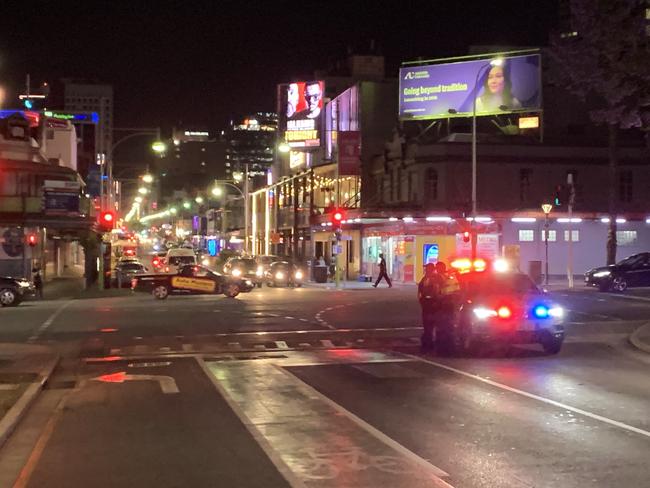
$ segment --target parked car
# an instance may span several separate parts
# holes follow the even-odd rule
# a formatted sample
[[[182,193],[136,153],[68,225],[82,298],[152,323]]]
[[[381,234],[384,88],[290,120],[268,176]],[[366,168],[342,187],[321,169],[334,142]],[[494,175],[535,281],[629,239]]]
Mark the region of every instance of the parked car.
[[[601,291],[611,291],[622,292],[631,287],[635,287],[650,286],[650,253],[646,252],[630,256],[613,265],[599,267],[592,269],[585,274],[585,285],[597,287]]]
[[[18,306],[26,297],[34,295],[35,291],[33,284],[27,280],[22,278],[6,277],[0,277],[0,305],[4,307],[14,306]]]
[[[132,278],[136,275],[146,273],[150,270],[141,263],[133,261],[128,261],[124,262],[120,262],[117,264],[113,274],[113,280],[116,287],[130,287]]]

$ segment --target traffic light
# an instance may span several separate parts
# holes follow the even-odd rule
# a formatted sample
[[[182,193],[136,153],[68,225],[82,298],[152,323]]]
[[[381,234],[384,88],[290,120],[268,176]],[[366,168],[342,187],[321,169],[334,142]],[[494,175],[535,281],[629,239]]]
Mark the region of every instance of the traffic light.
[[[557,206],[561,206],[563,198],[562,197],[563,188],[561,184],[556,187],[556,191],[554,199],[554,205]]]
[[[340,228],[342,223],[345,219],[345,212],[344,210],[339,208],[335,208],[331,213],[331,221],[332,225],[336,228]]]
[[[27,244],[31,247],[35,247],[37,244],[38,239],[36,234],[28,234],[26,238]]]
[[[113,230],[115,223],[115,213],[111,211],[101,211],[99,221],[99,226],[102,232],[109,232]]]
[[[463,242],[465,243],[469,243],[471,239],[471,235],[470,231],[464,231],[463,234]]]

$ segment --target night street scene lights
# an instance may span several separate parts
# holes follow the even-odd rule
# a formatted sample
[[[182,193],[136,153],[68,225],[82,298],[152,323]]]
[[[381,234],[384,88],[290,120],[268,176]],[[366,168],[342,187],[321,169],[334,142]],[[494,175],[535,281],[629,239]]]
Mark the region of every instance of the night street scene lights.
[[[195,198],[195,202],[200,205],[204,203],[204,198],[202,196],[198,196]]]
[[[167,146],[164,142],[160,141],[156,141],[152,143],[151,148],[155,153],[159,154],[163,154],[167,151]]]
[[[211,192],[213,196],[217,197],[221,197],[223,194],[223,190],[221,187],[217,186],[216,186],[212,188]]]
[[[142,176],[142,181],[147,184],[149,184],[153,183],[154,180],[153,175],[149,174],[146,174]]]
[[[553,209],[553,205],[549,203],[544,203],[541,207],[543,212],[545,216],[544,231],[545,255],[545,284],[548,285],[549,283],[549,266],[548,249],[549,219],[549,215]]]

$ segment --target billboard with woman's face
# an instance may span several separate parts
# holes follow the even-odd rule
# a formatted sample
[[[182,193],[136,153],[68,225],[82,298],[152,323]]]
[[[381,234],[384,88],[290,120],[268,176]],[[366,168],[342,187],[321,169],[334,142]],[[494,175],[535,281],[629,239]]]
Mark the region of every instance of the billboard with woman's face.
[[[429,119],[446,118],[452,116],[472,116],[475,102],[477,115],[489,115],[521,111],[537,111],[542,109],[540,74],[540,54],[531,54],[519,56],[486,58],[485,59],[419,66],[409,66],[400,68],[400,83],[399,116],[403,119]]]

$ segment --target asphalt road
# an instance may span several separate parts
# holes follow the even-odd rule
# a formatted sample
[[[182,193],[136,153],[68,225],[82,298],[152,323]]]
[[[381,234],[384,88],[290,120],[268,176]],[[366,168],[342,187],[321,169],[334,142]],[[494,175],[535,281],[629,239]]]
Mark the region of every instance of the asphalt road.
[[[625,338],[637,325],[650,318],[650,303],[583,290],[553,294],[568,311],[566,344],[558,356],[545,356],[537,346],[487,350],[478,357],[446,358],[418,355],[419,314],[414,287],[339,291],[308,287],[299,289],[260,289],[233,299],[212,296],[172,297],[162,302],[143,294],[114,298],[31,302],[14,309],[0,309],[0,341],[44,343],[58,348],[65,357],[50,384],[63,398],[43,416],[39,441],[19,463],[16,453],[0,451],[0,464],[12,457],[14,470],[23,466],[22,486],[379,486],[487,486],[646,486],[650,475],[650,356],[632,350]],[[338,446],[332,451],[322,452],[323,446]]]

